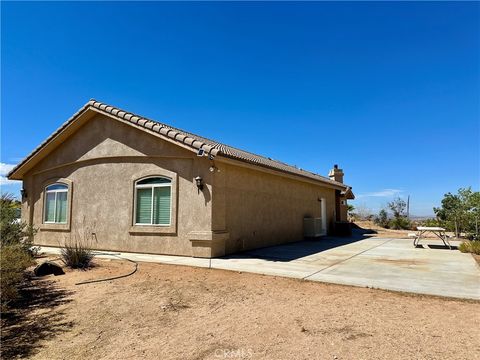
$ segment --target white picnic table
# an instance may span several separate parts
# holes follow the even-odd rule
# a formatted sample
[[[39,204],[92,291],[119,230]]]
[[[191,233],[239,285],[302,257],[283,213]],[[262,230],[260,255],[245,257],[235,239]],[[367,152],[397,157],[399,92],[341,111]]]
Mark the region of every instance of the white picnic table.
[[[430,232],[434,234],[440,239],[443,241],[444,245],[448,247],[449,249],[453,249],[452,248],[448,240],[448,236],[446,234],[446,229],[439,227],[417,227],[418,232],[417,232],[413,243],[415,247],[417,246],[425,233]]]

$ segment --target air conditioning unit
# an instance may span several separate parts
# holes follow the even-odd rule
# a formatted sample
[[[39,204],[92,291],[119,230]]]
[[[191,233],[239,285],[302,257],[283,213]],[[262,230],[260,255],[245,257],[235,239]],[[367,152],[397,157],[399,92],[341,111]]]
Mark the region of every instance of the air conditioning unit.
[[[311,238],[318,237],[326,235],[326,229],[322,229],[322,218],[304,218],[304,237],[309,238]]]

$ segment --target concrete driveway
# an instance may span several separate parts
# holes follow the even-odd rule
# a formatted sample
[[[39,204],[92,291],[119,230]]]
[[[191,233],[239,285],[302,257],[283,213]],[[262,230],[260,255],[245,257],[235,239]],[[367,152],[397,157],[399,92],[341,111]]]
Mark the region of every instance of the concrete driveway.
[[[247,272],[340,284],[459,298],[480,300],[480,268],[471,255],[445,248],[441,242],[434,240],[423,240],[423,246],[415,248],[409,239],[365,238],[361,235],[351,238],[324,238],[313,241],[305,241],[261,249],[223,258],[208,259],[174,256],[126,253],[103,252],[97,257],[110,257],[114,254],[118,257],[139,261],[192,266]],[[42,247],[42,252],[59,253],[59,248]],[[452,245],[458,244],[452,241]]]
[[[441,242],[434,240],[422,240],[423,246],[414,247],[410,239],[366,238],[359,236],[355,238],[325,238],[314,241],[305,241],[257,250],[223,259],[212,259],[212,268],[243,271],[298,278],[309,280],[398,291],[480,300],[480,267],[470,254],[464,254],[456,250],[448,250]],[[459,245],[455,241],[451,245]]]

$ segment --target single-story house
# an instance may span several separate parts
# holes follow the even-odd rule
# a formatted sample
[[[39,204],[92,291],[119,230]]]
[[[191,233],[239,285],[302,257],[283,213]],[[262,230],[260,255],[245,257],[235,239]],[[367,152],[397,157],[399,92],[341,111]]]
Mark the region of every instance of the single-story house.
[[[94,249],[203,257],[214,257],[246,250],[301,240],[307,227],[307,234],[320,235],[333,232],[336,222],[347,220],[347,199],[354,199],[351,188],[343,183],[343,171],[336,166],[324,177],[278,161],[219,143],[131,113],[97,101],[91,100],[61,126],[8,174],[8,179],[23,180],[22,199],[22,218],[39,229],[34,239],[35,244],[57,246],[62,245],[66,239],[76,236],[94,238],[91,245]]]

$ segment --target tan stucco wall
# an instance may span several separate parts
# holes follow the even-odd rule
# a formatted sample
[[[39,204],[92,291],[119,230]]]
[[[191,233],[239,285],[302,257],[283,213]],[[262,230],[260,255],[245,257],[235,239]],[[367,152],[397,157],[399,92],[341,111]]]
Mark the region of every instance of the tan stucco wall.
[[[344,197],[342,197],[341,200],[345,201],[345,204],[341,204],[340,207],[340,221],[344,221],[344,222],[348,221],[348,203],[346,198]]]
[[[213,199],[213,214],[217,229],[227,228],[229,235],[226,245],[226,252],[230,253],[294,241],[303,240],[303,220],[305,216],[320,217],[321,207],[318,198],[324,198],[326,202],[327,227],[332,230],[334,215],[334,202],[335,190],[247,167],[218,163],[216,165],[220,171],[215,173]]]
[[[208,159],[199,158],[193,153],[114,120],[99,115],[85,125],[46,158],[32,169],[24,178],[24,186],[29,194],[24,209],[25,219],[39,228],[34,243],[46,245],[59,245],[68,237],[82,233],[86,227],[91,227],[97,236],[93,247],[100,249],[183,255],[194,255],[191,239],[191,232],[208,233],[211,229],[211,185]],[[167,228],[159,227],[146,229],[152,233],[144,233],[145,227],[138,226],[133,227],[133,208],[134,180],[150,175],[166,175],[173,179],[174,202],[173,207],[173,225]],[[62,178],[71,182],[71,217],[68,226],[42,224],[43,212],[43,187]],[[204,177],[206,186],[202,192],[198,193],[194,180],[197,175]],[[207,250],[204,255],[209,255]]]
[[[319,217],[321,212],[320,197],[326,200],[327,227],[331,231],[335,217],[335,190],[310,181],[301,181],[296,177],[233,162],[226,159],[211,160],[126,124],[102,115],[97,115],[69,137],[62,139],[62,144],[27,172],[23,179],[28,194],[23,204],[23,219],[40,229],[35,237],[35,244],[57,246],[74,237],[82,237],[84,232],[95,233],[93,247],[97,249],[206,257],[211,257],[303,239],[303,220],[305,216]],[[172,224],[168,227],[150,227],[134,226],[134,182],[144,176],[166,175],[172,179],[173,206],[172,211]],[[67,225],[43,224],[43,195],[45,186],[60,180],[70,185],[69,220]],[[205,186],[203,191],[198,191],[194,181],[195,176],[202,176]],[[210,166],[215,166],[215,171],[210,171]]]

